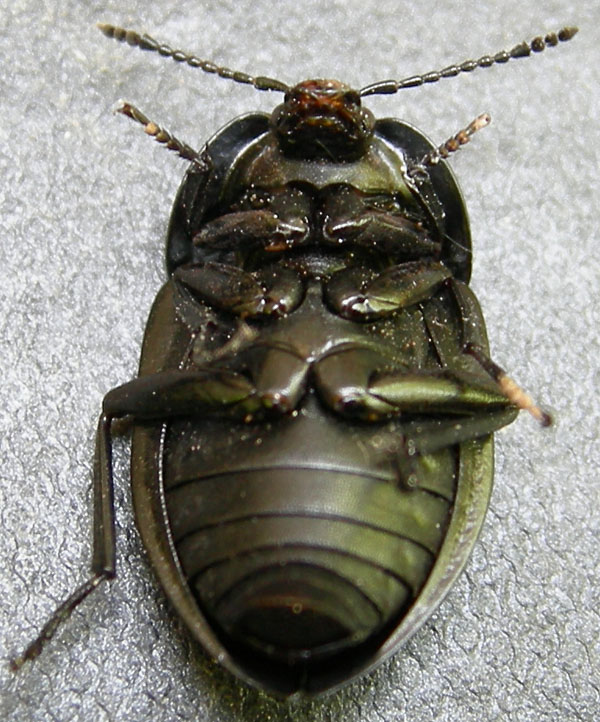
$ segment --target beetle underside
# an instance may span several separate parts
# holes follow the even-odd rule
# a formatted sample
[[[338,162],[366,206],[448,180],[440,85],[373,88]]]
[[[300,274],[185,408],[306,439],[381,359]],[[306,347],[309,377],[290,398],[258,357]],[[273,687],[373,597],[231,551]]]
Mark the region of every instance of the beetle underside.
[[[98,429],[94,471],[94,552],[91,578],[60,606],[32,644],[11,663],[15,669],[37,656],[63,620],[103,581],[115,575],[115,554],[111,423],[126,416],[133,420],[132,485],[137,523],[155,570],[169,598],[197,640],[235,675],[276,695],[317,694],[341,686],[389,656],[431,615],[464,567],[484,518],[492,482],[493,432],[511,422],[522,407],[546,424],[551,420],[489,358],[485,326],[477,300],[468,287],[471,268],[470,232],[462,195],[444,159],[490,121],[485,113],[437,148],[413,127],[393,119],[375,120],[360,102],[366,95],[391,93],[530,55],[572,38],[578,29],[569,27],[499,53],[409,78],[379,82],[356,91],[335,80],[308,80],[294,85],[230,70],[122,28],[100,25],[106,35],[228,79],[286,95],[271,116],[253,113],[229,123],[199,152],[177,139],[127,102],[118,110],[143,125],[147,133],[191,163],[173,206],[166,250],[170,279],[158,295],[147,323],[139,377],[107,393]]]
[[[158,297],[149,321],[139,374],[150,379],[177,367],[189,374],[177,394],[208,404],[203,414],[169,422],[163,429],[138,429],[134,436],[132,477],[138,525],[163,585],[195,635],[237,675],[278,695],[315,694],[335,687],[378,663],[421,623],[461,568],[479,529],[491,483],[491,431],[511,421],[517,413],[481,365],[463,349],[467,340],[484,349],[487,342],[479,307],[466,285],[452,276],[468,277],[468,226],[459,195],[447,203],[448,217],[440,217],[406,182],[405,161],[392,146],[401,132],[420,156],[432,146],[397,120],[378,126],[366,156],[338,165],[283,155],[269,132],[265,116],[248,116],[233,123],[208,144],[211,155],[219,158],[221,145],[235,149],[238,161],[219,190],[217,205],[207,209],[192,234],[180,222],[186,199],[193,195],[193,168],[176,201],[170,235],[172,278]],[[442,228],[452,228],[458,245],[439,239]],[[456,188],[447,168],[439,168],[446,186]],[[168,538],[171,558],[165,565],[163,536]],[[181,371],[164,381],[167,395]]]

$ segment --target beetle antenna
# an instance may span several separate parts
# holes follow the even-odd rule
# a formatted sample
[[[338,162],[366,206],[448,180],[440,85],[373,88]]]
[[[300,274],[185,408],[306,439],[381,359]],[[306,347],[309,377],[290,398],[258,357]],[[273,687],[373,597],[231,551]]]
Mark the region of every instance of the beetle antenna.
[[[415,163],[411,163],[408,171],[410,175],[424,171],[426,166],[435,166],[442,160],[447,158],[451,153],[458,151],[461,147],[469,142],[473,134],[479,130],[487,126],[491,121],[490,114],[484,113],[475,118],[470,124],[448,139],[441,145],[437,148],[433,149]]]
[[[232,80],[239,83],[252,85],[255,89],[269,91],[286,92],[290,89],[288,85],[278,80],[262,76],[254,77],[242,72],[219,66],[208,60],[202,59],[178,49],[173,49],[167,45],[160,43],[150,36],[146,34],[141,35],[134,31],[109,24],[98,23],[98,27],[106,36],[139,48],[143,50],[156,52],[164,57],[170,57],[177,62],[186,62],[190,67],[198,68],[207,73],[215,74],[223,78]]]
[[[496,64],[503,64],[512,59],[527,57],[532,53],[540,53],[548,47],[554,47],[560,42],[565,42],[573,38],[579,29],[575,26],[562,28],[558,33],[552,32],[543,36],[537,36],[529,42],[522,42],[508,51],[503,50],[493,55],[485,55],[476,60],[468,60],[456,65],[451,65],[443,69],[409,77],[401,80],[386,80],[366,86],[358,92],[362,96],[377,94],[393,94],[402,89],[416,87],[424,84],[436,82],[444,78],[453,77],[461,73],[471,72],[478,68],[486,68]]]
[[[165,145],[167,149],[175,152],[181,157],[198,165],[204,165],[204,162],[200,154],[190,146],[178,139],[165,129],[159,126],[148,118],[138,109],[134,106],[124,101],[119,101],[114,109],[114,113],[120,113],[126,116],[144,126],[144,131],[158,142]]]

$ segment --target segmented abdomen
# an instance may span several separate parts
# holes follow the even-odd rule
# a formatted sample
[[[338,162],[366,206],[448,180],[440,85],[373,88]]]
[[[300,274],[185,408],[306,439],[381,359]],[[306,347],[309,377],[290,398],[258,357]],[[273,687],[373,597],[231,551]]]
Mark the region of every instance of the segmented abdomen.
[[[288,661],[327,655],[367,640],[399,616],[419,593],[443,541],[455,487],[454,452],[450,449],[422,459],[419,489],[404,488],[374,463],[372,471],[359,464],[357,453],[338,470],[327,462],[331,438],[322,430],[328,421],[321,415],[314,430],[310,457],[293,452],[287,438],[270,438],[270,449],[280,449],[282,466],[258,466],[251,453],[244,467],[244,442],[232,443],[229,464],[213,464],[200,477],[192,448],[170,455],[174,462],[164,478],[167,509],[176,550],[188,583],[208,617],[231,639]],[[298,422],[297,434],[306,439],[310,418]],[[361,459],[370,445],[366,429]],[[273,456],[267,451],[262,458],[272,464]],[[428,472],[434,482],[428,485]]]

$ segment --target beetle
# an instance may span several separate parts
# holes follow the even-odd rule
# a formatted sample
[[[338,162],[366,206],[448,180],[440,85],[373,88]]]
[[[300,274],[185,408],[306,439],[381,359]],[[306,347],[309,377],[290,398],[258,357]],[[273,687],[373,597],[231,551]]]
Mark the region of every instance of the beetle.
[[[131,480],[137,524],[153,566],[172,604],[206,650],[239,678],[277,696],[314,695],[337,688],[383,662],[432,614],[464,567],[483,522],[491,489],[493,470],[493,434],[526,409],[544,426],[552,421],[490,358],[483,315],[470,288],[471,242],[467,212],[459,187],[445,160],[490,121],[484,114],[437,148],[416,128],[396,119],[375,119],[360,100],[372,94],[388,94],[530,55],[571,39],[578,30],[572,26],[494,54],[407,79],[378,82],[357,91],[336,80],[313,79],[289,86],[278,80],[232,71],[129,30],[102,23],[104,35],[260,90],[285,93],[272,114],[252,113],[230,122],[198,152],[125,102],[117,110],[145,127],[146,132],[190,163],[174,203],[167,236],[166,264],[170,278],[157,296],[147,324],[138,377],[106,394],[98,427],[94,465],[94,531],[92,576],[57,609],[36,639],[12,663],[14,670],[36,657],[70,613],[103,581],[115,577],[112,435],[117,419],[133,421]]]

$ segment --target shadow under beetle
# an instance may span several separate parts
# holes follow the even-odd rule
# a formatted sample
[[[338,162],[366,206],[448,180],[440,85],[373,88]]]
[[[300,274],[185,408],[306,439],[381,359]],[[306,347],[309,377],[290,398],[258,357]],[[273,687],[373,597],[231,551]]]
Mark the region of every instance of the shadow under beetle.
[[[490,120],[483,115],[438,148],[412,126],[395,119],[375,119],[361,104],[361,97],[417,86],[525,56],[571,38],[578,30],[570,27],[487,57],[398,81],[383,81],[356,91],[334,80],[309,80],[290,87],[277,80],[232,71],[119,27],[100,25],[105,35],[259,89],[285,93],[284,102],[269,115],[254,112],[230,122],[198,153],[126,103],[118,110],[144,125],[146,132],[191,162],[175,201],[166,242],[169,280],[157,296],[148,321],[138,378],[107,393],[98,429],[94,469],[94,527],[93,576],[58,609],[37,638],[12,664],[15,669],[37,656],[62,621],[102,581],[115,576],[115,557],[111,423],[126,416],[134,422],[131,477],[137,524],[156,573],[175,608],[207,651],[243,680],[276,695],[317,694],[340,686],[385,660],[433,612],[463,568],[483,522],[492,484],[494,431],[510,423],[523,407],[545,424],[551,421],[489,357],[485,326],[477,300],[469,289],[471,243],[466,209],[453,174],[443,160]]]

